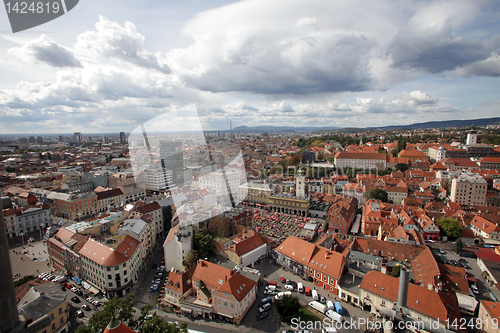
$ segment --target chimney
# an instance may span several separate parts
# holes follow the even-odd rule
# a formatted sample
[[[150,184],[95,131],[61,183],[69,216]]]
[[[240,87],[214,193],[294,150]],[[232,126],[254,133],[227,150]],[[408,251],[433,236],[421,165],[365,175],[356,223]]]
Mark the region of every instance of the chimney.
[[[398,307],[403,308],[401,307],[406,307],[407,303],[408,294],[409,282],[409,277],[406,268],[402,267],[401,266],[399,281],[398,296],[397,303]]]

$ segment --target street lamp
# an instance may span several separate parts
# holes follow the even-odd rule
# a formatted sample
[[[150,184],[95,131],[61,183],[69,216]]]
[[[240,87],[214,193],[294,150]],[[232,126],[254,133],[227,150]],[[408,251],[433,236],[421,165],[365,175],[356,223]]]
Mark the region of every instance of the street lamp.
[[[40,240],[44,239],[43,238],[42,236],[43,234],[43,224],[40,224]]]
[[[21,233],[22,239],[22,247],[24,250],[24,233]]]

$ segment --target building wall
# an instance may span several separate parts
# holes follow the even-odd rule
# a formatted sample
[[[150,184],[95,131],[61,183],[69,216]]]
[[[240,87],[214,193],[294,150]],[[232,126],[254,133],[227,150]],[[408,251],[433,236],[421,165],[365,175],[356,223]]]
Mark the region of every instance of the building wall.
[[[43,333],[62,332],[63,328],[67,332],[69,331],[70,323],[70,316],[69,308],[67,300],[66,300],[51,311],[47,313],[50,319],[50,324],[49,326],[38,331],[38,333]]]
[[[266,244],[262,244],[262,245],[255,249],[241,256],[241,264],[244,266],[249,266],[249,265],[253,267],[256,261],[261,257],[265,255],[267,251],[267,247]]]
[[[486,205],[486,196],[487,186],[486,182],[461,181],[460,179],[456,178],[452,180],[450,196],[451,201],[469,205]]]
[[[481,327],[478,331],[484,333],[497,333],[500,329],[500,324],[499,319],[495,317],[495,318],[489,313],[485,307],[482,302],[480,302],[478,314],[478,319],[480,319]],[[498,303],[498,306],[500,306],[500,303]]]
[[[138,279],[141,262],[139,255],[139,249],[137,248],[126,262],[114,266],[108,267],[101,265],[84,255],[82,257],[82,278],[104,292],[108,298],[112,298],[116,294],[121,292],[122,296],[126,294],[126,289],[132,286]],[[116,279],[116,274],[119,274],[119,280]]]

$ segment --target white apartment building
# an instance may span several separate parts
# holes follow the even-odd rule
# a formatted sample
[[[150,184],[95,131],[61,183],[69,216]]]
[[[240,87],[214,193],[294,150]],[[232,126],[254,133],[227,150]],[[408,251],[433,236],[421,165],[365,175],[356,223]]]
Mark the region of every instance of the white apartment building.
[[[146,190],[159,191],[167,190],[173,182],[172,171],[162,168],[155,168],[151,167],[147,168],[143,171],[143,176]]]
[[[211,193],[215,193],[219,199],[219,203],[224,204],[230,203],[229,198],[228,189],[227,185],[229,185],[229,188],[234,197],[236,197],[238,190],[238,188],[241,184],[242,180],[246,179],[245,174],[239,170],[231,169],[227,169],[225,172],[225,178],[222,170],[218,170],[204,175],[200,175],[199,180],[199,187],[205,189]]]
[[[184,271],[183,262],[188,254],[193,248],[193,241],[192,241],[194,233],[193,227],[192,225],[182,226],[181,228],[180,223],[171,228],[167,237],[163,245],[165,257],[165,267],[168,272],[173,268],[179,271]]]
[[[139,245],[139,241],[129,236],[125,236],[124,238],[112,244],[105,245],[90,238],[79,251],[81,257],[82,273],[82,277],[84,280],[104,293],[108,299],[118,296],[122,297],[129,292],[139,276],[141,264]]]
[[[387,159],[385,154],[368,152],[346,152],[342,151],[336,153],[334,159],[334,163],[337,168],[343,168],[347,167],[355,169],[373,170],[374,169],[382,170],[386,169],[386,159]]]
[[[461,204],[472,205],[486,205],[486,201],[487,183],[485,179],[481,176],[477,174],[471,173],[467,173],[463,172],[457,177],[452,180],[450,195],[450,200],[453,202],[457,202]]]
[[[27,234],[25,233],[42,230],[52,225],[51,211],[49,207],[35,206],[29,206],[18,209],[9,209],[3,211],[4,219],[4,224],[7,235],[10,237],[18,236],[22,233]]]

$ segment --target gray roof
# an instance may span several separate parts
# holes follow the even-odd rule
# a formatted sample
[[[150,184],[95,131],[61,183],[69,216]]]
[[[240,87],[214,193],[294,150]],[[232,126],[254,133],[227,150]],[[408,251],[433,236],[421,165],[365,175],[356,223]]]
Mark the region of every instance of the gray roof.
[[[383,257],[373,255],[358,251],[350,251],[349,256],[348,254],[348,259],[352,261],[358,261],[362,263],[365,262],[377,264],[383,261]]]
[[[124,225],[123,226],[119,228],[118,233],[121,234],[120,231],[124,232],[129,231],[134,234],[138,236],[140,235],[143,230],[147,227],[147,223],[141,219],[129,219],[124,221]]]
[[[65,301],[66,295],[57,295],[41,295],[29,302],[19,307],[19,314],[24,315],[27,319],[31,319],[36,320],[54,309],[58,307]]]

